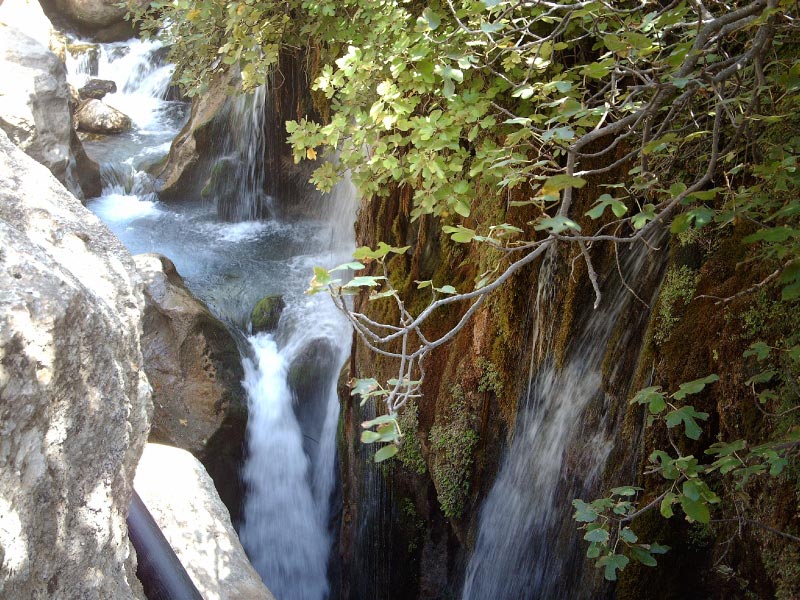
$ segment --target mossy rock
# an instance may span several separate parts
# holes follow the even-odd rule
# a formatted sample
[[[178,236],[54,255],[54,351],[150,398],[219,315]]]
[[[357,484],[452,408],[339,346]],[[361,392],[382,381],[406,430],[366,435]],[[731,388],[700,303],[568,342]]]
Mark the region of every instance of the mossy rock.
[[[278,295],[265,296],[261,301],[259,301],[253,310],[251,316],[252,329],[253,333],[273,331],[277,326],[282,312],[285,307],[285,303],[282,296]]]

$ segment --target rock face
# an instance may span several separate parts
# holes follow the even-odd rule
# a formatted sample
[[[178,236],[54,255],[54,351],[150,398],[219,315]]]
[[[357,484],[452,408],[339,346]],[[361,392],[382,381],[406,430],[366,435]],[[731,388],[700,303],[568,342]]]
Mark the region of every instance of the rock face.
[[[51,22],[44,13],[38,2],[34,0],[4,0],[0,5],[0,22],[15,28],[29,36],[46,48],[50,48],[54,32]]]
[[[245,396],[241,385],[243,370],[236,342],[223,323],[214,317],[206,306],[187,289],[172,263],[165,257],[153,254],[135,256],[136,265],[145,283],[146,310],[144,315],[142,345],[146,370],[153,388],[154,414],[150,440],[175,446],[190,451],[202,461],[213,478],[234,520],[238,519],[242,493],[238,472],[242,461],[247,417]]]
[[[47,167],[73,194],[82,198],[84,194],[79,184],[74,157],[70,150],[72,131],[72,121],[69,109],[69,96],[64,65],[56,56],[32,38],[11,27],[0,25],[0,69],[4,75],[0,79],[0,127],[12,141],[30,156]]]
[[[76,122],[77,130],[90,133],[109,134],[121,133],[130,130],[132,126],[132,121],[127,115],[97,99],[90,99],[80,104],[74,115]]]
[[[82,87],[78,91],[79,95],[81,99],[94,99],[101,100],[105,95],[117,92],[117,87],[114,81],[99,79],[91,79]]]
[[[201,464],[189,453],[181,449],[150,443],[146,447],[136,473],[135,486],[139,494],[205,600],[275,600],[262,582],[246,556],[226,510],[219,497],[212,481]]]
[[[200,188],[194,189],[199,176],[195,173],[201,154],[207,154],[211,139],[210,125],[219,114],[228,97],[228,88],[235,79],[234,74],[230,72],[218,76],[211,82],[207,92],[193,99],[191,112],[189,120],[173,141],[168,156],[165,161],[154,169],[153,173],[161,182],[160,195],[164,198],[172,198],[183,195],[188,191],[200,192]]]
[[[124,20],[127,9],[115,0],[56,0],[56,6],[69,18],[89,28],[98,29],[104,28]]]
[[[147,435],[151,407],[148,383],[143,371],[139,337],[143,299],[131,256],[109,230],[58,183],[48,170],[23,153],[0,130],[0,432],[0,598],[142,598],[125,522],[135,469]]]

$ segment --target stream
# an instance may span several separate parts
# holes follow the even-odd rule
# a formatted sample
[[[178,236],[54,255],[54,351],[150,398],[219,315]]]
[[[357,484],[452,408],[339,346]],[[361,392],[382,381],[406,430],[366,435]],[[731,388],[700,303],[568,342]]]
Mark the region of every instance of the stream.
[[[101,164],[103,195],[86,203],[135,254],[157,252],[171,259],[191,290],[222,320],[248,337],[243,356],[249,411],[247,436],[248,458],[242,474],[247,490],[239,533],[246,551],[265,583],[280,600],[321,600],[329,596],[328,565],[333,542],[331,499],[335,484],[336,431],[339,407],[335,386],[352,339],[348,323],[324,294],[305,296],[314,265],[330,267],[348,261],[354,247],[353,226],[357,204],[353,186],[346,180],[325,198],[320,194],[314,211],[302,218],[254,218],[274,212],[259,208],[282,200],[264,196],[264,181],[271,176],[258,167],[267,137],[262,119],[264,90],[229,103],[229,133],[218,154],[239,164],[227,176],[227,190],[234,189],[234,206],[222,221],[215,194],[161,202],[146,169],[167,155],[171,142],[188,118],[188,104],[169,99],[171,67],[164,62],[164,49],[155,42],[132,40],[120,43],[92,44],[90,50],[68,56],[68,79],[77,89],[90,77],[114,80],[118,91],[105,97],[103,101],[132,117],[133,129],[126,133],[83,142],[88,155]],[[287,305],[273,334],[248,335],[250,314],[257,301],[268,295],[281,295]]]
[[[265,158],[282,132],[271,131],[264,120],[267,89],[227,102],[223,139],[215,150],[224,175],[215,174],[199,195],[162,203],[147,169],[165,157],[174,138],[188,118],[188,104],[170,99],[170,68],[158,43],[133,40],[123,43],[95,44],[92,51],[68,57],[69,80],[78,88],[89,77],[115,80],[118,91],[103,100],[131,117],[135,127],[128,133],[84,141],[87,153],[101,164],[103,195],[87,203],[134,254],[156,252],[171,258],[190,289],[243,338],[244,387],[248,397],[247,460],[241,472],[246,491],[239,537],[258,573],[279,600],[323,600],[339,593],[330,586],[336,515],[331,503],[337,492],[336,445],[339,405],[336,388],[340,371],[350,351],[351,332],[348,323],[326,295],[305,296],[313,266],[332,266],[349,261],[354,245],[353,225],[358,201],[353,186],[345,180],[328,196],[311,192],[300,201],[315,208],[298,213],[280,208],[298,198],[282,199],[280,174],[267,172]],[[557,369],[548,359],[532,364],[516,431],[495,482],[481,509],[474,552],[467,563],[462,599],[583,598],[591,588],[569,514],[571,498],[590,494],[611,447],[610,426],[604,421],[603,360],[619,319],[645,319],[646,311],[631,312],[633,299],[614,272],[606,283],[609,299],[584,319],[583,331],[571,345],[563,368]],[[286,305],[275,332],[250,335],[250,313],[259,300],[268,295],[282,295]],[[391,518],[376,478],[365,481],[364,495],[377,511],[363,539],[391,537]],[[386,548],[374,547],[357,557],[365,594],[387,579],[392,566],[381,561]],[[624,255],[620,269],[632,284],[664,266],[648,263],[648,253],[639,248]],[[552,346],[552,331],[542,329],[533,337],[542,349]],[[537,310],[553,312],[547,301],[551,291],[539,289]],[[587,427],[587,411],[592,405],[598,418]],[[614,344],[630,343],[623,335]]]

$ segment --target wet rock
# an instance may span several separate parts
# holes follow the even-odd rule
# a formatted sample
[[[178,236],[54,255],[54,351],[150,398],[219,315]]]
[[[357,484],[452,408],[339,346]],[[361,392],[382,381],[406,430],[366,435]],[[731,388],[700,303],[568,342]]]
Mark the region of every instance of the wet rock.
[[[198,300],[186,287],[172,262],[160,255],[146,254],[135,256],[136,265],[145,283],[146,308],[144,313],[142,347],[147,372],[153,389],[154,413],[150,441],[168,444],[190,451],[202,461],[214,480],[234,520],[238,519],[242,493],[238,473],[242,461],[247,417],[245,394],[241,386],[243,370],[236,342],[224,324],[213,316],[205,304]]]
[[[225,507],[219,497],[212,481],[200,462],[185,450],[151,443],[146,446],[136,473],[135,486],[139,494],[205,600],[275,600],[262,582],[246,556]]]
[[[89,99],[80,104],[74,115],[76,122],[77,130],[90,133],[109,134],[121,133],[130,130],[132,126],[132,121],[127,115],[97,99]]]
[[[81,99],[95,99],[100,100],[108,94],[114,93],[118,90],[115,81],[96,79],[91,79],[82,87],[78,91],[79,95]]]
[[[269,332],[276,329],[282,312],[285,307],[285,303],[281,295],[272,295],[265,297],[257,303],[251,314],[252,333],[265,332]]]
[[[100,196],[102,192],[102,184],[99,164],[89,158],[76,131],[71,131],[70,145],[71,151],[75,160],[76,174],[80,186],[86,200]]]
[[[0,130],[0,432],[0,598],[85,598],[90,600],[144,598],[135,575],[135,559],[127,538],[126,517],[136,465],[146,440],[151,409],[149,387],[143,372],[139,338],[143,299],[132,258],[116,237],[42,166],[23,153]]]
[[[71,152],[72,122],[69,106],[69,96],[64,65],[57,57],[34,39],[11,27],[0,25],[0,91],[0,129],[4,130],[11,141],[33,158],[45,166],[77,197],[82,198],[84,194],[79,184],[74,156]]]
[[[99,71],[99,62],[100,50],[97,44],[83,42],[67,41],[65,45],[65,50],[78,64],[83,71],[93,75],[97,75]]]
[[[212,80],[207,91],[203,94],[193,98],[190,117],[186,124],[173,141],[169,154],[164,162],[153,168],[152,174],[160,180],[160,196],[164,199],[172,199],[201,192],[196,182],[206,182],[200,185],[208,186],[209,181],[204,174],[198,175],[199,160],[202,155],[206,156],[210,154],[213,138],[210,125],[219,114],[229,95],[229,89],[236,77],[234,73],[228,72],[217,76]]]

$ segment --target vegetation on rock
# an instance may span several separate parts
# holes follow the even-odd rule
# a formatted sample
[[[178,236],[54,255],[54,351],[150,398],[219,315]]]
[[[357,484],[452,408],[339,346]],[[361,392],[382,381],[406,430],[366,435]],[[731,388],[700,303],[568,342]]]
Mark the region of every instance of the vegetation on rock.
[[[405,434],[397,413],[420,397],[428,356],[453,338],[490,296],[522,269],[548,254],[578,264],[593,288],[595,308],[604,298],[594,261],[611,246],[642,243],[655,252],[653,235],[666,227],[683,241],[737,238],[744,246],[740,267],[753,273],[752,283],[723,297],[708,298],[690,266],[673,265],[659,300],[655,337],[665,347],[687,304],[705,298],[708,309],[722,315],[737,299],[767,296],[774,313],[796,313],[800,296],[800,173],[797,169],[800,127],[794,112],[800,98],[796,3],[785,0],[698,0],[667,2],[449,0],[425,2],[387,1],[191,2],[153,2],[143,26],[153,31],[163,18],[170,21],[179,81],[190,92],[202,92],[208,79],[228,65],[238,64],[245,89],[265,83],[283,45],[312,47],[315,88],[329,118],[324,124],[301,118],[286,124],[296,160],[319,161],[312,179],[320,189],[329,190],[346,170],[363,195],[378,198],[408,189],[413,219],[432,218],[454,244],[482,245],[496,254],[468,286],[435,279],[414,282],[430,301],[411,304],[402,299],[392,262],[410,249],[385,243],[356,250],[354,261],[332,269],[316,268],[310,292],[328,291],[349,318],[364,345],[398,366],[389,381],[358,380],[352,393],[384,403],[386,413],[364,424],[363,441],[382,444],[374,459],[392,458]],[[758,311],[745,318],[750,345],[743,357],[755,373],[745,381],[763,412],[786,417],[753,429],[758,439],[706,439],[702,427],[712,414],[688,402],[717,379],[713,375],[670,387],[672,394],[652,385],[633,397],[666,446],[653,449],[647,473],[664,479],[664,490],[644,503],[636,486],[616,486],[605,499],[575,503],[590,555],[612,580],[632,559],[651,567],[666,547],[640,539],[628,523],[653,509],[668,519],[679,510],[689,522],[709,523],[723,495],[730,498],[755,477],[781,475],[800,453],[796,417],[800,340],[789,322],[784,337],[776,338]],[[475,442],[455,400],[450,421],[459,435],[448,435],[449,426],[431,429],[431,443],[438,453],[431,470],[445,515],[457,516],[464,504],[464,474]],[[382,323],[349,308],[344,297],[357,294],[393,305]],[[485,366],[481,386],[498,394],[498,381]],[[460,310],[453,327],[436,329],[437,318]],[[480,208],[493,202],[506,206],[501,221]],[[587,205],[575,199],[582,188],[592,191]],[[737,508],[732,518],[743,524],[753,521]],[[357,271],[353,279],[336,279],[339,270]],[[463,457],[447,457],[469,448]]]

